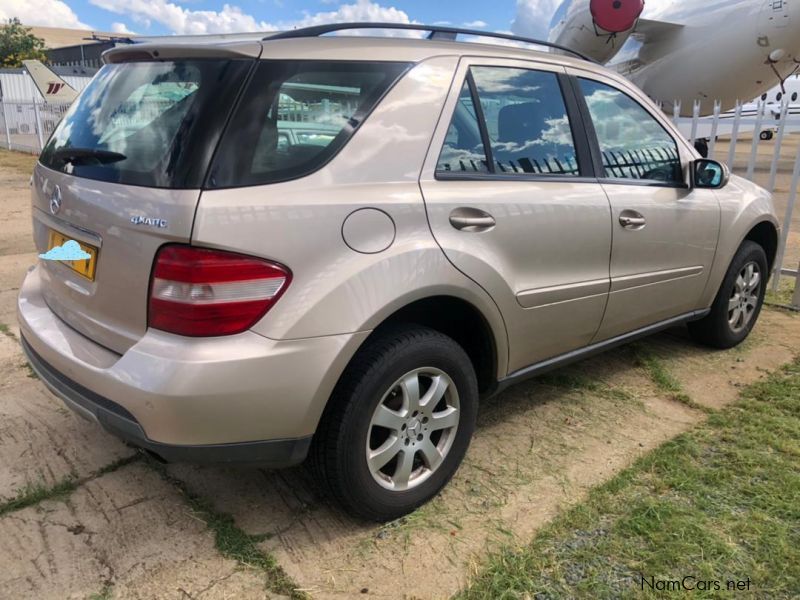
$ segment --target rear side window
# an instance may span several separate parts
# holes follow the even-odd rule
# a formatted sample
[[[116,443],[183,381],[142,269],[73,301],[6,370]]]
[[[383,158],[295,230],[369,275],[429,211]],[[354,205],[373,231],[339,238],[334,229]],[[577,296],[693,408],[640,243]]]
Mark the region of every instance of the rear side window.
[[[516,68],[480,66],[472,68],[462,91],[442,150],[437,168],[437,173],[458,172],[489,172],[506,175],[578,176],[579,170],[572,132],[564,99],[555,73]],[[481,139],[480,122],[473,105],[470,89],[470,76],[473,81],[485,127],[485,140]]]
[[[575,147],[565,104],[556,73],[513,68],[493,67],[473,67],[472,71],[485,120],[493,157],[495,172],[507,174],[578,175]]]
[[[258,66],[223,137],[208,179],[208,188],[225,188],[272,183],[302,177],[322,167],[343,147],[389,88],[408,67],[409,63],[314,61],[262,61]]]
[[[72,105],[43,150],[39,160],[44,166],[81,177],[118,183],[164,188],[199,188],[232,103],[253,60],[189,60],[185,61],[140,62],[105,65]]]
[[[479,122],[477,117],[468,82],[464,82],[437,165],[437,171],[446,172],[489,173],[488,165],[484,146],[481,137]]]
[[[620,90],[593,80],[580,79],[580,84],[593,122],[601,153],[606,178],[644,180],[678,184],[684,184],[680,158],[676,142],[654,117],[639,104]]]

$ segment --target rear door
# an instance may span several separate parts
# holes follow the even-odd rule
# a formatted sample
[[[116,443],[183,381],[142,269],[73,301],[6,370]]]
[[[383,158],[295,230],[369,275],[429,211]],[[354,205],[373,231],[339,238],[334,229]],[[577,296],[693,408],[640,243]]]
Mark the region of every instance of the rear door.
[[[609,204],[602,188],[592,176],[592,165],[577,108],[561,66],[525,61],[472,58],[462,60],[421,177],[421,185],[433,234],[452,263],[488,291],[503,312],[509,334],[510,372],[588,344],[600,325],[608,296],[611,229]]]
[[[105,65],[68,111],[44,149],[32,181],[33,225],[36,247],[45,257],[40,262],[43,297],[53,312],[78,331],[107,348],[122,353],[143,335],[147,326],[147,299],[151,268],[157,249],[165,243],[190,241],[195,211],[207,166],[236,93],[253,62],[252,58],[148,61]],[[69,240],[77,241],[93,259],[70,262],[58,259]]]
[[[602,185],[611,203],[613,235],[611,259],[611,291],[605,316],[596,340],[600,341],[697,310],[714,259],[720,226],[720,207],[714,191],[707,189],[691,189],[688,184],[688,171],[693,158],[685,144],[674,137],[666,125],[663,114],[651,112],[636,98],[634,90],[626,90],[614,81],[598,75],[576,71],[579,75],[575,82],[585,104],[597,141],[596,153]]]

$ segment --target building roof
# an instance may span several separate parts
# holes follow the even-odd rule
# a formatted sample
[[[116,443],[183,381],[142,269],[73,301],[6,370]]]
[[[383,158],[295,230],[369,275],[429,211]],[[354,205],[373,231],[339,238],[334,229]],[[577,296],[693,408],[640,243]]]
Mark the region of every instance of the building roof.
[[[34,35],[44,40],[46,48],[51,49],[60,48],[66,46],[84,45],[93,43],[90,38],[94,35],[106,37],[120,37],[119,33],[113,33],[79,29],[58,28],[50,27],[32,26],[31,29]]]

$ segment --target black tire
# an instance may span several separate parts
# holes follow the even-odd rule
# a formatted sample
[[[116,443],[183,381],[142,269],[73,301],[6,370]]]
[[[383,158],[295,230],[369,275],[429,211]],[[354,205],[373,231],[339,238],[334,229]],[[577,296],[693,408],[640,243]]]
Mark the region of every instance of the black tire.
[[[760,140],[764,141],[768,141],[773,139],[774,135],[772,131],[770,130],[763,130],[760,134]]]
[[[745,241],[739,248],[732,261],[708,315],[700,320],[689,323],[689,332],[694,340],[705,345],[721,349],[727,349],[738,345],[747,338],[758,319],[763,304],[768,275],[768,267],[766,254],[763,248],[755,242]],[[746,323],[742,323],[741,328],[736,329],[730,322],[729,302],[733,301],[738,278],[743,269],[750,263],[757,265],[760,277],[757,287],[757,300],[754,304],[752,314]]]
[[[351,515],[372,521],[382,522],[398,518],[412,511],[432,498],[447,484],[459,466],[467,450],[474,430],[478,401],[477,381],[473,366],[464,350],[452,339],[434,330],[416,325],[390,328],[369,340],[353,359],[335,389],[313,441],[310,458],[315,473],[332,497]],[[436,467],[431,469],[422,462],[413,473],[428,474],[412,487],[401,491],[388,489],[377,482],[382,473],[374,475],[368,464],[367,449],[372,448],[373,436],[385,431],[371,424],[379,403],[386,405],[401,392],[401,401],[406,402],[402,387],[392,385],[408,374],[423,368],[441,371],[448,376],[457,393],[458,423],[453,428],[425,434],[434,444],[441,443],[442,436],[453,435],[443,459]],[[421,420],[416,420],[413,427],[404,423],[403,432],[386,429],[387,437],[408,445],[409,431],[416,440],[417,423],[422,427]],[[391,469],[393,459],[399,472],[400,462],[408,451],[401,448],[385,469]],[[424,458],[420,449],[410,453],[415,464]],[[421,396],[426,375],[419,373]],[[442,402],[450,402],[452,391],[448,391]]]

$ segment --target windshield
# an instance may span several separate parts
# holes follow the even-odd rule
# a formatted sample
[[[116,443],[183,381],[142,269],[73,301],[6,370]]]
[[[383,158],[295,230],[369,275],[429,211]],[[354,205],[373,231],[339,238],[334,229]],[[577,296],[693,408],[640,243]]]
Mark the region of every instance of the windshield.
[[[81,177],[106,181],[163,188],[199,188],[233,100],[252,61],[246,60],[189,60],[169,62],[140,62],[105,65],[68,111],[41,154],[40,161],[44,166]]]

